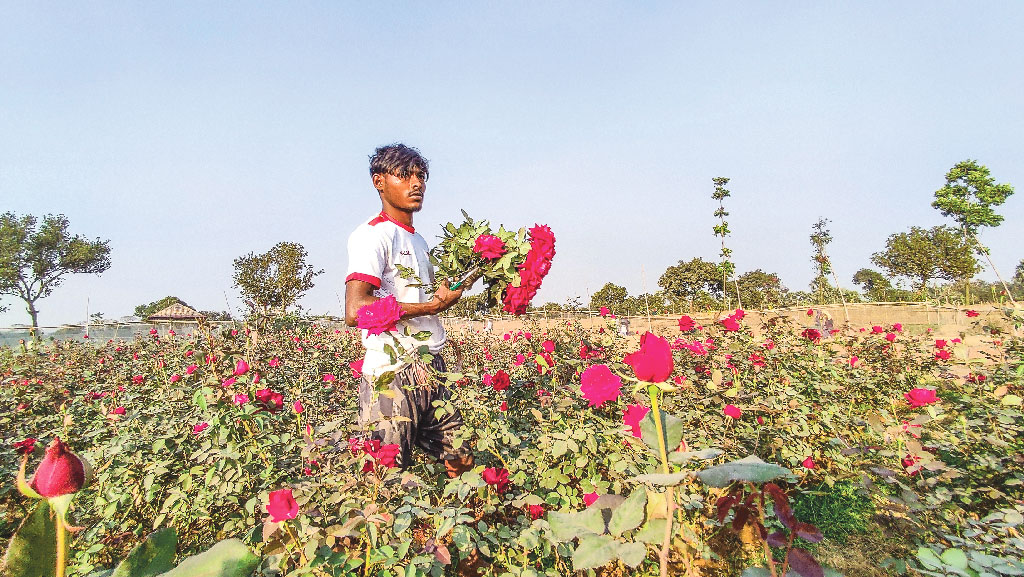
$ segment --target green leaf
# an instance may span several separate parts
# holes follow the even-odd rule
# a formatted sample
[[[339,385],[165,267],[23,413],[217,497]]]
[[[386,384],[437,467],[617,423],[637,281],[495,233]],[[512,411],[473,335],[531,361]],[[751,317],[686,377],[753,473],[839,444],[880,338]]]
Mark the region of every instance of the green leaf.
[[[660,473],[644,474],[634,477],[630,480],[636,482],[641,482],[649,484],[653,486],[674,486],[678,485],[684,480],[694,474],[689,471],[667,474]]]
[[[640,565],[647,556],[647,549],[644,543],[631,542],[629,543],[621,543],[618,547],[617,556],[629,567],[634,568]]]
[[[726,487],[735,481],[749,481],[755,483],[761,483],[792,475],[791,471],[778,465],[766,463],[754,455],[751,455],[742,459],[719,465],[697,472],[698,477],[707,485],[718,488]]]
[[[556,511],[550,512],[547,517],[549,525],[556,540],[563,542],[588,534],[604,534],[605,526],[601,508],[589,508],[580,512],[567,513]]]
[[[135,547],[128,555],[115,569],[110,577],[147,577],[154,576],[172,569],[178,540],[175,528],[163,528],[151,534],[146,540]]]
[[[667,522],[667,519],[649,519],[634,536],[634,539],[646,543],[662,543],[664,539],[664,535]]]
[[[684,421],[664,411],[658,411],[660,412],[666,439],[666,448],[669,452],[679,446],[683,436],[683,429]],[[656,426],[653,416],[653,411],[649,411],[640,423],[641,437],[644,442],[655,451],[660,451],[657,437]]]
[[[617,549],[617,542],[609,536],[603,535],[586,535],[580,538],[579,546],[574,550],[572,557],[574,569],[580,570],[600,567],[606,565],[616,557]]]
[[[954,567],[961,570],[967,570],[969,565],[967,557],[965,553],[958,549],[952,548],[944,551],[940,556],[941,561],[947,565]]]
[[[238,539],[227,539],[217,543],[206,552],[187,558],[175,568],[165,573],[160,574],[160,577],[247,577],[259,566],[259,559],[251,553],[247,547]]]
[[[699,451],[673,451],[668,454],[669,461],[676,464],[686,464],[690,461],[695,459],[700,460],[707,460],[716,458],[725,452],[719,449],[706,449]]]
[[[611,518],[608,523],[608,529],[611,534],[615,536],[620,536],[623,532],[635,529],[644,521],[647,498],[646,490],[641,487],[635,489],[631,495],[621,504],[616,508],[612,512]]]
[[[41,501],[24,520],[10,541],[0,569],[3,569],[2,573],[11,577],[50,577],[55,574],[56,560],[56,533],[55,520],[48,505]]]
[[[924,547],[920,547],[917,552],[917,558],[927,569],[939,569],[944,563],[930,548]]]

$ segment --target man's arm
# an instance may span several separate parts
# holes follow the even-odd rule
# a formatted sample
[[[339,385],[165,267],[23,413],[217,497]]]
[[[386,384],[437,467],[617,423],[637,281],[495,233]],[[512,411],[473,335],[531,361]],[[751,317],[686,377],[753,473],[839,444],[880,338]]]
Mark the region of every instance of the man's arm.
[[[402,310],[402,318],[410,318],[429,315],[436,315],[446,310],[452,306],[461,298],[464,288],[460,288],[454,291],[450,290],[444,285],[440,285],[431,300],[425,303],[399,303]],[[357,311],[362,307],[375,302],[380,299],[372,294],[376,287],[368,282],[354,279],[346,282],[345,311],[345,321],[347,326],[353,327],[357,325]]]

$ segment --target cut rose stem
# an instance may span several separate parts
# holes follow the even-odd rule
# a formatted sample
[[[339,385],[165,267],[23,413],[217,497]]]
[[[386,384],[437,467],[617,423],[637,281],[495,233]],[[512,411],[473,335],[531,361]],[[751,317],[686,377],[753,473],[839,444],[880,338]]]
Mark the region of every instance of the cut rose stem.
[[[668,474],[670,473],[664,429],[661,418],[659,401],[660,389],[655,385],[648,385],[648,391],[652,406],[652,416],[655,423],[663,473]],[[660,573],[661,577],[668,577],[668,564],[674,516],[673,502],[674,498],[674,492],[672,487],[667,487],[666,495],[667,522],[663,541],[659,556]]]
[[[54,511],[56,520],[56,545],[57,549],[56,554],[56,569],[55,573],[56,577],[65,577],[66,553],[66,528],[61,515],[59,511]]]

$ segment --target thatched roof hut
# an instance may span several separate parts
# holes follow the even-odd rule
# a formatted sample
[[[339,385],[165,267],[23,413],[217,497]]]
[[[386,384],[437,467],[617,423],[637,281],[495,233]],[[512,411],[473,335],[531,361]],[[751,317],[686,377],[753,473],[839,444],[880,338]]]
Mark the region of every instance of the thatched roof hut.
[[[147,322],[168,321],[197,321],[206,317],[205,316],[188,306],[180,303],[176,303],[151,315],[147,318]]]

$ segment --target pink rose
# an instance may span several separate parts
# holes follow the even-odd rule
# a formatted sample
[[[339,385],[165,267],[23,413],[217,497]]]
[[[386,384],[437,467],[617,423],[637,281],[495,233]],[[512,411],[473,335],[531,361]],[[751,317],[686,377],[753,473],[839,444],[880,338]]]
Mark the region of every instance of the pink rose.
[[[369,335],[379,335],[384,332],[397,330],[397,322],[402,316],[401,307],[393,295],[389,295],[359,309],[357,313],[357,324],[358,328],[367,330]]]
[[[586,507],[588,507],[598,500],[599,496],[596,492],[592,492],[583,495],[583,500]]]
[[[233,375],[238,376],[244,375],[249,371],[249,367],[248,363],[244,360],[239,360],[236,364],[236,366],[234,370]]]
[[[508,374],[503,370],[498,370],[491,378],[490,386],[496,391],[502,391],[506,389],[510,386],[510,379]]]
[[[293,497],[291,489],[282,489],[272,492],[268,496],[268,502],[265,507],[273,522],[282,522],[287,520],[296,518],[299,510],[298,505]]]
[[[695,323],[691,317],[684,315],[678,321],[679,330],[683,332],[688,332],[694,330],[695,326]]]
[[[83,461],[78,457],[57,437],[47,447],[44,458],[37,468],[29,484],[33,490],[44,497],[49,498],[75,493],[81,489],[85,482],[85,467]]]
[[[505,254],[506,250],[504,242],[497,236],[482,234],[477,238],[472,252],[479,254],[486,259],[496,259]]]
[[[724,414],[729,417],[736,420],[740,419],[742,415],[742,410],[732,404],[728,404],[724,407],[723,412]]]
[[[640,422],[642,421],[650,410],[649,408],[641,405],[631,404],[627,408],[623,415],[623,421],[625,425],[629,427],[632,435],[637,438],[641,438]]]
[[[622,361],[631,366],[637,379],[646,382],[663,382],[668,379],[674,368],[672,352],[667,341],[663,338],[657,336],[647,331],[641,338],[641,347],[639,351],[629,354]]]
[[[931,404],[938,401],[935,389],[915,388],[904,394],[904,396],[910,405],[912,407],[917,408]]]
[[[587,368],[581,376],[581,392],[592,407],[600,407],[604,402],[616,400],[620,395],[622,383],[620,378],[611,372],[605,364],[598,364]]]

